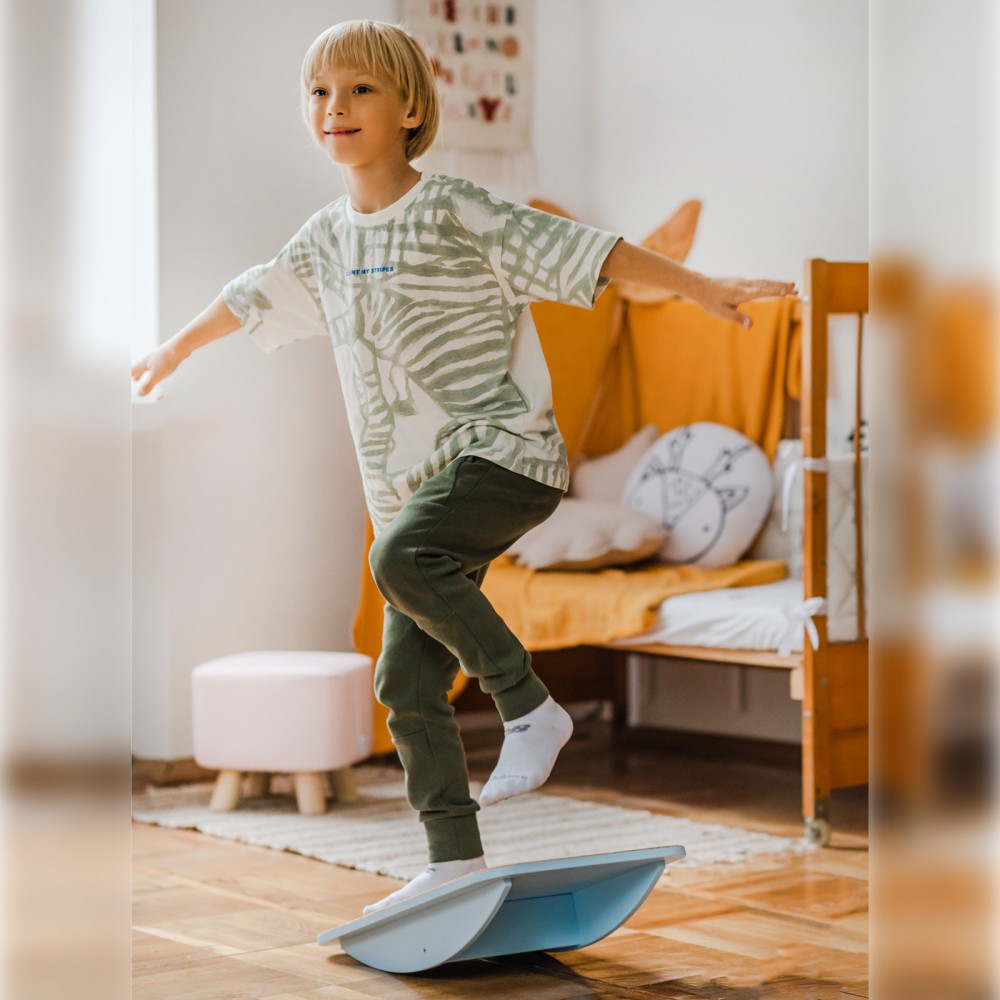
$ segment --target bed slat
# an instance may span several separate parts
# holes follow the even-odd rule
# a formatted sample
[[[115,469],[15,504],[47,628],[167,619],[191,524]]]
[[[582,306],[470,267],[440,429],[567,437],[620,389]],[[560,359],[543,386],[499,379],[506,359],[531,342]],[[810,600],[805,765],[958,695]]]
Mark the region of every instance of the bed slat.
[[[603,648],[611,648],[623,653],[635,653],[684,659],[702,660],[720,663],[734,663],[751,666],[770,667],[793,670],[802,666],[802,654],[796,654],[783,657],[772,651],[723,649],[714,647],[680,646],[656,643],[641,645],[598,644]]]

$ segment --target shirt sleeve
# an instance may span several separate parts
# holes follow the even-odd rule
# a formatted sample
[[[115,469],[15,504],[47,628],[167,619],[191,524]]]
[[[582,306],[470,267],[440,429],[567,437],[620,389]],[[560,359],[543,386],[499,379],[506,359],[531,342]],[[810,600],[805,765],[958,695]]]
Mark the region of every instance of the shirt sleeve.
[[[309,337],[328,335],[327,325],[319,294],[308,235],[311,219],[270,262],[251,267],[225,285],[222,294],[225,303],[245,328],[253,342],[266,354],[295,341]]]
[[[503,234],[500,266],[507,283],[524,302],[548,300],[592,309],[610,279],[600,277],[600,270],[609,253],[621,237],[616,234],[520,204],[510,203]]]

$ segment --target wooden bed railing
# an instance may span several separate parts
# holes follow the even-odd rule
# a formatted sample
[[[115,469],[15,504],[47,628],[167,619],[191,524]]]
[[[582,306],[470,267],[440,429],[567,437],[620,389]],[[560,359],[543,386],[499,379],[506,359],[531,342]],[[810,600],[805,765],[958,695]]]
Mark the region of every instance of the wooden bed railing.
[[[857,641],[829,644],[826,613],[815,616],[818,645],[803,644],[803,812],[810,837],[824,844],[828,839],[830,791],[868,782],[868,650],[864,593],[864,518],[861,474],[862,390],[861,372],[864,318],[868,312],[868,266],[866,262],[850,263],[811,259],[806,261],[804,281],[803,392],[801,423],[805,507],[804,516],[803,599],[828,598],[828,482],[827,431],[829,318],[834,315],[857,315],[854,450],[854,512],[858,622]]]

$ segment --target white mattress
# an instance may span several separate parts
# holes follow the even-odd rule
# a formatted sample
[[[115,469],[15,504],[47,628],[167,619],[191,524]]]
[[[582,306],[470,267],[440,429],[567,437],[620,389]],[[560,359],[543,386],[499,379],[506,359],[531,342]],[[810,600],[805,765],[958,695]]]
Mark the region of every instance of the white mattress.
[[[731,588],[685,594],[669,598],[659,606],[657,625],[648,632],[616,641],[616,645],[624,646],[651,643],[719,648],[776,651],[783,637],[789,632],[791,652],[802,652],[804,630],[800,621],[791,625],[786,611],[802,606],[802,583],[800,579],[789,578],[772,584]]]

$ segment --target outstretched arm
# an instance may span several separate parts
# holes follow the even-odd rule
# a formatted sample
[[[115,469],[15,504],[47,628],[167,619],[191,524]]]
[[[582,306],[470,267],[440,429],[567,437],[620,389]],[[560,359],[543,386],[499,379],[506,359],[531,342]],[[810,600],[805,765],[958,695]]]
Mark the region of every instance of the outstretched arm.
[[[738,311],[737,305],[757,298],[793,295],[796,291],[794,283],[764,280],[714,279],[688,269],[664,256],[620,239],[605,260],[600,273],[601,277],[647,285],[682,295],[695,301],[708,313],[739,323],[748,329],[752,324],[750,317]]]
[[[146,380],[138,389],[138,396],[145,396],[161,381],[174,372],[180,363],[196,349],[239,329],[242,324],[231,312],[220,294],[208,307],[172,338],[151,352],[143,359],[132,366],[131,379],[139,383],[145,375]]]

